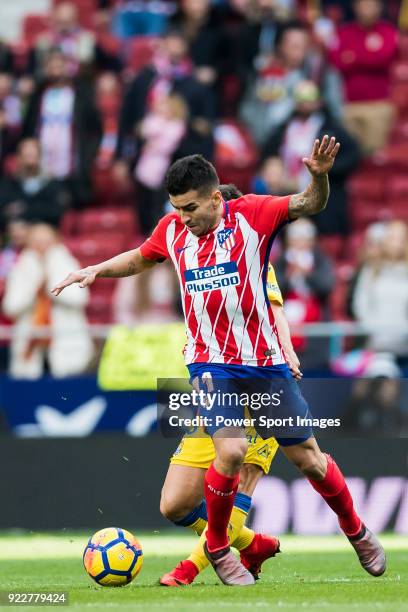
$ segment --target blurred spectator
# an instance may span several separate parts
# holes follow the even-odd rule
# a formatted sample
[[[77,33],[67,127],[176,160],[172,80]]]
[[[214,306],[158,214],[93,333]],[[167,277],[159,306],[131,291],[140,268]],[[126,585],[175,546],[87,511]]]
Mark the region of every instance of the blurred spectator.
[[[191,57],[195,67],[194,74],[199,81],[207,85],[213,85],[216,81],[221,66],[228,51],[222,43],[224,37],[220,27],[220,22],[214,10],[210,0],[181,0],[179,10],[170,23],[182,32],[189,43]]]
[[[164,205],[167,199],[167,195],[163,187],[164,178],[174,153],[177,149],[186,131],[188,112],[185,102],[179,95],[171,94],[165,97],[159,97],[153,102],[151,110],[140,123],[139,136],[143,143],[135,170],[135,177],[137,181],[139,201],[139,215],[141,230],[145,235],[151,232],[164,212]]]
[[[301,81],[294,87],[293,94],[295,108],[293,113],[289,119],[274,130],[266,142],[263,151],[263,158],[275,157],[279,156],[283,160],[284,171],[292,185],[293,191],[300,192],[305,189],[310,179],[310,174],[301,160],[309,155],[316,138],[322,139],[324,135],[335,136],[341,145],[335,164],[330,174],[330,197],[326,210],[315,217],[314,220],[320,232],[326,234],[346,234],[348,230],[348,219],[346,181],[348,176],[357,167],[360,155],[358,145],[338,121],[333,119],[321,99],[318,87],[311,81]]]
[[[20,102],[21,116],[21,121],[23,121],[28,105],[30,98],[35,88],[35,81],[30,75],[26,74],[21,76],[18,80],[15,85],[15,92],[18,97]]]
[[[352,306],[356,319],[366,327],[369,333],[368,348],[376,352],[389,352],[403,359],[408,358],[408,281],[408,233],[406,224],[401,221],[394,221],[389,223],[385,232],[380,258],[366,263],[362,268],[356,284]]]
[[[121,38],[129,38],[137,36],[157,36],[163,34],[166,28],[168,17],[172,15],[176,9],[176,2],[169,0],[139,0],[136,2],[133,0],[118,0],[113,19],[113,30],[115,34]]]
[[[391,354],[385,353],[378,353],[373,359],[363,378],[356,380],[353,384],[351,399],[346,411],[342,418],[342,427],[347,430],[359,435],[363,434],[392,435],[400,436],[407,422],[406,413],[402,408],[403,404],[402,391],[400,378],[401,372]]]
[[[6,228],[6,232],[3,235],[4,242],[0,251],[0,301],[2,301],[4,294],[6,282],[13,267],[21,251],[26,245],[29,229],[29,225],[25,221],[17,220],[9,223]],[[0,340],[0,371],[3,372],[7,370],[9,361],[9,342],[6,340]],[[12,326],[12,321],[3,314],[0,309],[0,326]]]
[[[350,318],[354,318],[353,304],[355,289],[361,272],[365,266],[371,266],[375,269],[380,264],[384,240],[387,228],[387,224],[382,222],[377,222],[369,225],[365,232],[363,244],[357,255],[357,265],[350,281],[347,300],[347,313]]]
[[[28,222],[45,222],[57,227],[61,220],[62,216],[69,206],[70,200],[68,190],[60,181],[50,178],[44,174],[41,168],[41,153],[38,141],[34,139],[27,139],[20,142],[18,148],[16,173],[11,177],[5,177],[0,184],[0,218],[3,226],[13,220],[22,220]]]
[[[91,169],[98,150],[102,132],[100,116],[90,91],[77,83],[69,76],[67,59],[58,49],[50,51],[45,64],[45,80],[39,84],[30,99],[23,129],[24,137],[38,137],[41,145],[43,171],[51,177],[62,179],[70,179],[75,202],[85,202],[90,199],[92,193],[91,184]]]
[[[314,41],[325,52],[331,45],[336,32],[336,22],[341,20],[336,18],[341,17],[342,13],[336,9],[331,8],[327,11],[324,10],[321,2],[313,2],[308,4],[310,8],[307,11],[306,19],[310,26]]]
[[[158,98],[166,96],[170,93],[176,93],[184,100],[188,108],[189,120],[185,136],[176,155],[180,156],[195,152],[199,152],[211,159],[213,152],[212,122],[215,117],[215,104],[212,90],[198,81],[193,75],[194,67],[188,52],[188,46],[185,37],[177,31],[170,31],[163,37],[159,50],[154,56],[152,64],[141,71],[131,83],[124,99],[120,119],[120,126],[117,150],[117,158],[122,161],[134,159],[137,149],[137,126],[151,109],[153,104]],[[123,171],[123,163],[116,166],[116,173]]]
[[[305,307],[303,312],[306,317],[309,302],[310,314],[314,320],[320,320],[326,316],[326,300],[333,286],[334,280],[331,262],[327,256],[318,248],[316,241],[317,236],[315,227],[309,219],[301,219],[288,226],[286,234],[286,243],[284,252],[279,260],[274,264],[279,280],[279,284],[286,301],[292,298],[304,303]]]
[[[322,97],[331,115],[337,118],[341,117],[342,111],[342,99],[341,84],[337,74],[327,67],[315,50],[311,49],[311,40],[307,29],[301,24],[295,22],[289,24],[278,30],[275,40],[275,54],[258,69],[255,81],[249,85],[241,107],[242,118],[247,124],[257,142],[263,144],[267,135],[288,119],[295,108],[294,89],[300,81],[313,80],[318,84],[322,93]]]
[[[327,301],[334,284],[334,278],[331,261],[318,247],[316,241],[316,230],[313,224],[309,219],[303,218],[289,225],[286,234],[286,241],[285,248],[281,256],[275,263],[275,269],[279,285],[283,294],[285,312],[289,324],[292,328],[303,324],[321,321],[327,318]],[[293,345],[296,350],[304,351],[306,347],[305,338],[298,336],[293,336]]]
[[[345,109],[346,123],[350,132],[357,137],[365,153],[369,155],[386,144],[392,125],[394,109],[390,99],[391,66],[396,57],[397,47],[397,30],[395,26],[381,19],[383,3],[379,0],[355,0],[353,4],[355,20],[340,27],[331,54],[331,60],[340,71],[344,79],[347,103]]]
[[[14,68],[13,54],[9,46],[4,41],[0,40],[0,72],[12,73]]]
[[[252,0],[227,0],[226,5],[227,3],[232,10],[232,11],[238,15],[247,16],[248,14],[249,8],[252,4]]]
[[[265,159],[262,164],[258,173],[254,178],[252,184],[252,189],[254,193],[261,195],[286,195],[293,193],[297,190],[297,184],[289,179],[285,172],[284,166],[281,158],[269,156]]]
[[[20,220],[9,221],[4,235],[5,241],[0,253],[0,300],[3,297],[6,279],[14,266],[21,251],[26,246],[30,227],[26,221]]]
[[[77,286],[70,288],[62,299],[54,299],[50,291],[60,278],[80,266],[60,241],[54,229],[46,225],[40,224],[32,227],[29,232],[27,246],[22,252],[8,277],[3,302],[4,313],[15,321],[14,334],[11,346],[10,373],[13,377],[36,379],[43,374],[46,361],[53,377],[62,377],[80,374],[86,369],[93,355],[93,346],[85,318],[84,309],[88,300],[88,291]],[[49,326],[51,330],[50,338],[46,332]]]
[[[14,264],[19,254],[26,245],[28,238],[30,228],[30,224],[26,220],[17,219],[9,222],[6,227],[4,236],[5,242],[1,252],[0,277],[4,280],[7,276],[12,264]]]
[[[11,134],[18,136],[20,131],[22,118],[22,111],[21,102],[18,96],[13,91],[13,80],[11,75],[6,73],[0,73],[0,105],[4,113],[4,117],[5,125]]]
[[[121,85],[116,75],[110,72],[101,74],[97,80],[96,89],[97,106],[101,114],[103,132],[98,154],[97,163],[99,167],[106,168],[110,167],[115,154],[117,143],[119,124],[119,120],[118,116],[120,107],[121,97]]]
[[[4,166],[7,158],[14,150],[16,142],[16,137],[13,132],[7,125],[6,113],[1,103],[0,104],[0,178],[3,174],[4,170]]]
[[[325,13],[336,16],[336,21],[352,21],[354,14],[353,10],[354,0],[321,0],[320,3]],[[388,0],[383,6],[383,12],[386,16],[388,18],[395,22],[397,21],[398,15],[404,4],[405,0]]]
[[[238,31],[236,48],[237,56],[237,69],[244,87],[254,71],[258,71],[265,65],[269,63],[274,54],[277,34],[280,25],[295,17],[294,12],[294,4],[291,0],[281,2],[274,0],[251,0],[241,3],[242,7],[235,7],[246,16],[246,21]]]
[[[67,58],[67,68],[69,76],[76,76],[80,70],[95,67],[101,70],[121,70],[121,62],[115,54],[111,54],[97,43],[94,33],[81,27],[78,21],[78,7],[72,2],[61,2],[55,6],[51,19],[49,31],[39,35],[29,60],[29,70],[32,74],[41,71],[45,58],[51,49],[58,48]]]

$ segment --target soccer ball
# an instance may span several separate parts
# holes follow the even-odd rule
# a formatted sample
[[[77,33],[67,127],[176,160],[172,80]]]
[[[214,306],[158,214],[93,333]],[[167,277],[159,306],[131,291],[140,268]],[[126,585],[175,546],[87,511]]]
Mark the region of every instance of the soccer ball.
[[[110,527],[101,530],[95,533],[90,539],[84,551],[83,558],[84,567],[89,576],[100,585],[115,587],[125,585],[129,583],[137,576],[141,569],[143,561],[143,553],[139,542],[130,532],[123,529]]]

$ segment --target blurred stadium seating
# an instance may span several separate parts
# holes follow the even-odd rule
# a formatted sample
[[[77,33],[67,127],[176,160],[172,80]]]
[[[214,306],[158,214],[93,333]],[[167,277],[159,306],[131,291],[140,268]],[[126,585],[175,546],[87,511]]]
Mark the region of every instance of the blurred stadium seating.
[[[391,99],[395,104],[397,114],[389,144],[370,159],[365,159],[355,171],[348,185],[351,231],[349,236],[331,235],[319,237],[319,245],[333,260],[336,273],[336,285],[330,300],[330,319],[334,321],[348,320],[346,304],[350,279],[355,268],[365,229],[370,223],[398,218],[408,221],[408,34],[401,32],[399,38],[399,52],[392,69]],[[114,150],[114,146],[96,160],[92,173],[94,197],[85,210],[68,210],[63,220],[61,230],[65,243],[83,266],[111,256],[140,242],[139,224],[137,216],[138,202],[131,185],[127,188],[118,184],[112,167]],[[100,3],[95,0],[75,0],[79,13],[80,26],[94,32],[99,47],[108,53],[121,58],[125,67],[122,74],[116,75],[117,87],[110,90],[96,89],[97,104],[102,116],[104,135],[114,143],[118,128],[118,117],[126,81],[150,63],[158,46],[159,38],[155,36],[136,36],[123,41],[114,34],[108,21],[100,18],[100,11],[114,10],[116,2]],[[237,73],[226,70],[217,84],[220,94],[220,110],[215,129],[215,162],[222,182],[236,183],[244,192],[249,190],[259,162],[259,152],[248,130],[236,116],[236,101],[240,94],[241,80]],[[25,14],[21,24],[21,37],[10,41],[16,75],[25,73],[30,52],[38,38],[50,28],[51,13],[38,13],[34,11]],[[92,297],[88,312],[91,322],[108,323],[112,321],[111,300],[116,281],[112,280],[96,284],[92,291]],[[331,3],[326,15],[336,24],[342,22],[343,12],[339,3]],[[12,172],[16,160],[11,155],[5,162],[6,171]],[[305,3],[299,3],[299,17],[305,17]],[[49,10],[59,4],[60,0],[53,0]]]

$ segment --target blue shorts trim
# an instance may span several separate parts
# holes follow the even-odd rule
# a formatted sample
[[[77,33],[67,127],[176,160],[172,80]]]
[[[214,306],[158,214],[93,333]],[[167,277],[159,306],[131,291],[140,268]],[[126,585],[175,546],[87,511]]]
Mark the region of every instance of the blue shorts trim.
[[[292,375],[288,366],[286,363],[272,366],[256,367],[258,366],[244,366],[233,364],[195,363],[187,365],[190,375],[190,382],[197,376],[202,376],[203,373],[210,372],[213,377],[221,379],[236,378],[242,379],[249,378],[268,378],[273,377],[278,378],[291,379]]]

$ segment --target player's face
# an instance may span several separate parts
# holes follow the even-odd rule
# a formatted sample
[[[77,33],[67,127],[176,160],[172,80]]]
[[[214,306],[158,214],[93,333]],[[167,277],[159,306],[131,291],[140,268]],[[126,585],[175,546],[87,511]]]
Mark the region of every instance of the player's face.
[[[194,189],[181,195],[170,196],[170,201],[172,205],[180,215],[181,220],[192,233],[197,236],[203,235],[216,226],[220,219],[222,212],[222,197],[220,191],[216,190],[210,193],[203,194]]]

